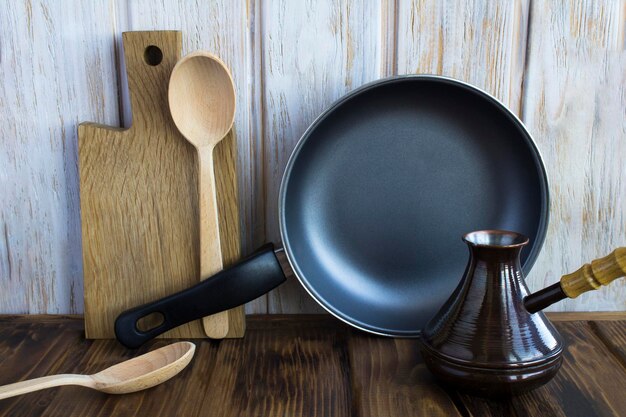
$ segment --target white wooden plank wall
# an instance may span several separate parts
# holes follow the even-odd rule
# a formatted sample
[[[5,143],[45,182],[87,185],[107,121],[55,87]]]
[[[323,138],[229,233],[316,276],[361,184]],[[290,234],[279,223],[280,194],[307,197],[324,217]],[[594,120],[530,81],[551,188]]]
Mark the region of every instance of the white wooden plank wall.
[[[553,1],[532,2],[528,58],[524,88],[523,119],[534,136],[543,155],[551,184],[551,220],[545,245],[531,274],[530,285],[537,289],[553,281],[560,271],[573,271],[589,259],[609,253],[613,247],[626,245],[626,171],[624,160],[626,153],[626,57],[625,49],[626,1],[586,1],[564,2],[560,8]],[[609,287],[554,306],[563,310],[626,310],[626,278]]]
[[[117,88],[116,57],[112,36],[115,19],[111,5],[107,0],[83,2],[29,2],[0,0],[0,296],[0,311],[4,313],[62,313],[82,311],[82,264],[79,208],[76,125],[83,120],[95,120],[114,125],[119,123]]]
[[[237,88],[238,109],[235,126],[239,149],[239,183],[244,251],[248,252],[266,240],[279,241],[276,200],[281,174],[293,146],[309,124],[327,106],[343,94],[371,80],[398,73],[440,73],[470,82],[494,94],[521,117],[535,138],[544,157],[551,183],[551,222],[544,249],[528,279],[531,289],[538,289],[590,259],[607,253],[613,246],[626,245],[626,169],[621,159],[626,153],[626,0],[570,0],[559,2],[544,0],[388,0],[358,1],[224,0],[204,1],[94,0],[22,1],[0,0],[0,293],[0,313],[82,313],[82,276],[76,143],[76,125],[82,121],[129,125],[131,116],[126,96],[121,49],[121,32],[129,30],[183,30],[184,53],[203,48],[220,55],[231,68]],[[289,313],[321,311],[294,281],[247,306],[248,313]],[[599,292],[556,305],[555,310],[626,310],[626,284],[623,280]]]
[[[262,10],[261,22],[262,44],[262,92],[264,166],[266,237],[273,241],[279,241],[278,220],[278,191],[283,171],[291,151],[306,128],[325,108],[346,92],[369,81],[380,78],[381,60],[381,5],[378,1],[356,2],[296,2],[288,0],[268,2]],[[308,312],[321,311],[295,280],[290,280],[268,296],[269,312],[276,313],[297,311]]]

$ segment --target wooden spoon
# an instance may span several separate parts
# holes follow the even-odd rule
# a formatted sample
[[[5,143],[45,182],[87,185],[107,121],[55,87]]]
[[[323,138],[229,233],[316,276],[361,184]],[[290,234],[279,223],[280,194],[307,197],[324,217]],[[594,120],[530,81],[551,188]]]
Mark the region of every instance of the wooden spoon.
[[[170,111],[177,127],[190,143],[194,145],[198,153],[199,175],[200,251],[200,279],[203,280],[220,271],[223,267],[221,253],[213,160],[213,148],[224,138],[233,125],[235,113],[235,91],[231,75],[222,61],[207,52],[200,51],[188,55],[179,61],[174,68],[170,79],[168,95]],[[229,330],[229,312],[225,311],[202,319],[206,335],[212,338],[225,338]]]
[[[139,391],[155,386],[175,376],[189,364],[195,352],[195,344],[188,342],[178,342],[160,348],[110,367],[98,373],[92,375],[72,374],[64,374],[48,376],[14,383],[0,387],[0,400],[11,397],[48,388],[67,385],[77,385],[86,387],[110,394],[121,394]]]

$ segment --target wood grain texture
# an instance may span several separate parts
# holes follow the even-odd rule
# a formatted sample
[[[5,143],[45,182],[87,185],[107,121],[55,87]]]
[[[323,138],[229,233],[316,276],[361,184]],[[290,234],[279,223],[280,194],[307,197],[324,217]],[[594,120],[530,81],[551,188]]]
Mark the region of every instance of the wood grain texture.
[[[209,342],[197,346],[195,357],[203,357],[204,364],[195,360],[177,376],[178,382],[174,384],[170,381],[146,391],[121,396],[109,395],[78,387],[66,387],[29,394],[25,396],[5,400],[0,403],[0,414],[9,413],[16,415],[57,415],[61,416],[78,415],[109,415],[128,416],[151,415],[155,416],[186,415],[199,415],[187,413],[194,403],[190,398],[183,405],[175,401],[151,401],[150,398],[166,398],[171,394],[175,398],[183,398],[193,386],[201,386],[214,361],[217,344]],[[28,360],[28,356],[34,349],[37,353],[33,358],[40,364],[29,372],[30,376],[40,376],[52,373],[95,373],[109,366],[170,343],[169,341],[152,341],[137,351],[127,350],[113,340],[86,341],[82,336],[82,320],[72,320],[48,324],[44,326],[22,323],[22,336],[32,340],[33,347],[30,351],[23,351],[19,346],[12,351],[10,357],[15,360]],[[63,349],[64,354],[57,358],[40,356],[50,344],[56,349]],[[17,380],[9,375],[3,374],[0,378],[0,383],[7,383]],[[53,336],[59,332],[59,339],[53,344]],[[12,322],[6,326],[15,326]]]
[[[204,280],[220,272],[223,268],[217,199],[216,178],[214,167],[214,149],[228,133],[231,129],[234,121],[236,104],[235,92],[231,74],[223,62],[213,54],[201,50],[190,53],[178,61],[171,74],[168,89],[168,102],[171,116],[178,129],[197,151],[198,182],[199,246],[199,279]],[[242,309],[233,309],[202,318],[205,334],[210,338],[242,337],[245,330],[245,321]],[[238,207],[232,208],[238,213]]]
[[[418,346],[418,341],[414,339],[398,339],[374,337],[353,330],[349,342],[349,349],[351,376],[353,383],[353,397],[358,407],[355,414],[361,417],[396,416],[461,416],[454,403],[445,390],[434,382],[434,378],[429,372],[421,357]]]
[[[167,104],[167,83],[172,69],[180,56],[181,32],[125,32],[124,48],[133,118],[133,123],[129,129],[113,128],[86,122],[79,126],[79,160],[83,246],[86,337],[91,338],[113,338],[114,319],[124,310],[157,299],[195,284],[199,281],[197,175],[193,148],[178,131],[172,122]],[[195,321],[172,330],[166,337],[202,337],[204,333],[199,322]],[[163,61],[155,66],[144,63],[144,53],[148,45],[155,45],[162,51]]]
[[[84,120],[129,127],[131,115],[125,88],[121,34],[124,30],[183,30],[183,53],[205,48],[221,57],[232,70],[240,106],[235,120],[239,204],[242,221],[239,225],[244,255],[267,240],[278,240],[276,195],[286,159],[303,130],[331,101],[367,81],[392,74],[424,72],[442,74],[465,80],[492,93],[523,118],[543,154],[551,184],[551,218],[546,245],[528,279],[531,290],[539,290],[585,262],[626,244],[626,183],[620,157],[624,152],[626,85],[626,11],[623,0],[495,1],[377,0],[369,3],[346,0],[285,1],[251,0],[246,1],[104,0],[81,2],[74,0],[13,2],[0,0],[0,70],[4,76],[0,89],[0,193],[0,253],[0,313],[82,312],[82,269],[75,125]],[[245,306],[248,313],[321,311],[294,282]],[[552,310],[626,310],[626,285],[620,282],[600,291],[554,305]],[[226,140],[215,151],[228,153]]]
[[[203,397],[200,401],[203,415],[228,416],[351,416],[350,377],[345,371],[348,367],[344,328],[337,327],[335,322],[327,320],[302,322],[284,321],[261,323],[256,326],[250,324],[244,341],[230,340],[221,342],[213,373],[209,380],[207,389],[212,395]]]
[[[0,401],[0,416],[61,416],[96,415],[119,416],[222,416],[239,415],[268,417],[293,415],[304,416],[374,416],[384,417],[415,415],[512,416],[620,416],[625,414],[626,365],[616,353],[625,349],[626,320],[597,322],[585,320],[586,314],[579,314],[580,321],[555,323],[567,344],[563,368],[555,379],[542,388],[520,396],[497,400],[469,396],[448,390],[436,384],[421,364],[415,340],[382,338],[359,332],[328,316],[254,316],[250,318],[246,338],[218,341],[198,340],[194,359],[178,376],[152,389],[126,395],[108,395],[79,387],[54,388]],[[39,316],[0,316],[0,384],[56,373],[94,373],[109,366],[165,345],[171,341],[153,340],[137,351],[127,350],[113,340],[85,340],[82,335],[82,320],[78,318]]]
[[[230,201],[238,202],[240,222],[225,218],[219,221],[224,259],[230,258],[230,263],[253,250],[265,240],[262,234],[264,218],[258,216],[258,207],[263,202],[263,188],[261,172],[262,158],[260,154],[261,146],[256,119],[260,117],[259,110],[254,104],[257,99],[259,84],[252,75],[255,68],[253,64],[255,49],[252,41],[255,13],[260,13],[255,1],[245,2],[228,0],[183,2],[172,0],[158,1],[141,0],[126,3],[120,2],[117,13],[118,21],[117,35],[126,30],[153,30],[174,29],[183,31],[183,56],[195,50],[206,50],[214,54],[224,61],[232,73],[236,94],[237,108],[231,142],[226,139],[217,145],[214,152],[216,179],[218,186],[218,208],[222,217],[222,206]],[[231,244],[231,256],[226,256],[225,240],[222,231],[228,228],[228,236],[237,229],[240,233],[242,249],[236,248]],[[246,305],[247,313],[263,313],[267,312],[265,296]],[[231,172],[237,172],[237,184],[233,194],[227,186],[231,180]],[[237,163],[233,166],[228,157],[235,154]],[[235,200],[226,199],[227,195],[236,196]],[[124,109],[127,114],[128,106],[124,104]]]
[[[560,407],[563,411],[552,415],[581,416],[613,416],[623,414],[626,409],[626,371],[611,353],[605,344],[594,336],[588,324],[583,322],[558,323],[557,328],[563,337],[566,348],[563,357],[563,365],[554,381],[536,394],[532,393],[527,395],[527,401],[521,401],[527,410],[541,412],[546,403],[551,402],[555,404],[554,408]],[[556,395],[560,396],[560,401],[549,400]]]
[[[591,262],[584,265],[576,271],[563,276],[560,281],[560,285],[564,293],[570,298],[574,298],[585,292],[598,289],[604,285],[608,285],[616,279],[626,276],[626,247],[622,247],[616,249],[606,256],[602,258],[596,259]]]
[[[41,322],[24,321],[20,323],[11,321],[3,322],[0,328],[2,360],[0,366],[4,370],[0,374],[0,384],[6,384],[25,379],[43,376],[48,374],[65,372],[68,368],[63,366],[69,361],[77,361],[83,358],[89,344],[82,336],[83,320],[71,319],[52,322]],[[27,396],[28,404],[25,408],[21,397],[4,400],[0,403],[0,408],[5,415],[16,415],[33,416],[47,414],[56,390],[32,393]],[[72,404],[67,404],[64,412],[72,413]]]
[[[46,1],[0,1],[0,127],[0,284],[0,311],[17,313],[60,312],[81,312],[83,308],[83,292],[78,183],[76,124],[84,120],[94,120],[113,125],[119,123],[116,90],[115,54],[110,30],[115,20],[107,0],[98,0],[77,7],[75,2],[66,0],[51,3]]]
[[[233,129],[226,136],[214,149],[213,154],[215,175],[218,217],[222,263],[224,267],[228,267],[240,260],[242,251],[239,210],[238,179],[240,175],[237,170],[237,137]],[[226,337],[242,337],[245,332],[245,306],[241,306],[228,311],[229,329]]]
[[[536,1],[532,3],[527,69],[525,75],[523,109],[523,119],[543,155],[550,183],[551,217],[544,247],[528,280],[529,288],[535,290],[555,282],[560,275],[574,270],[584,263],[608,253],[616,247],[626,245],[626,173],[621,156],[626,154],[626,116],[626,62],[625,37],[626,22],[624,1],[566,1],[556,7],[551,1]],[[626,310],[626,282],[619,280],[608,288],[555,304],[551,310]]]
[[[556,377],[546,385],[528,393],[510,399],[498,401],[485,401],[461,394],[461,399],[472,414],[479,415],[495,414],[496,410],[504,415],[542,415],[576,417],[597,416],[620,416],[626,411],[626,369],[611,353],[610,348],[599,338],[594,333],[588,322],[556,322],[557,330],[562,334],[565,345],[563,365]],[[613,322],[623,333],[626,322]],[[617,339],[612,343],[623,344],[624,340]]]
[[[575,321],[579,320],[596,321],[611,321],[626,320],[626,312],[547,312],[546,315],[552,321]]]
[[[262,56],[263,160],[264,190],[265,236],[268,241],[279,242],[278,213],[278,193],[283,172],[292,149],[310,123],[329,105],[345,93],[367,82],[380,77],[381,65],[380,31],[381,7],[378,1],[364,2],[333,1],[327,0],[316,2],[295,2],[282,0],[262,3],[261,29],[263,43]],[[310,313],[323,311],[293,279],[268,295],[268,312],[273,313],[299,312]]]
[[[607,347],[611,353],[624,368],[626,368],[626,333],[623,328],[623,325],[626,321],[626,317],[621,321],[605,321],[601,322],[593,321],[588,323],[595,334]]]
[[[485,90],[493,95],[515,112],[519,112],[521,89],[525,60],[528,1],[523,0],[473,1],[458,0],[445,2],[410,0],[399,0],[397,14],[397,72],[401,74],[422,73],[444,75],[465,81]]]
[[[20,381],[0,387],[0,400],[41,390],[69,385],[86,387],[110,394],[125,394],[150,388],[164,382],[177,374],[188,365],[192,358],[195,350],[195,344],[188,342],[176,342],[126,361],[114,365],[92,375],[80,374],[58,374]]]

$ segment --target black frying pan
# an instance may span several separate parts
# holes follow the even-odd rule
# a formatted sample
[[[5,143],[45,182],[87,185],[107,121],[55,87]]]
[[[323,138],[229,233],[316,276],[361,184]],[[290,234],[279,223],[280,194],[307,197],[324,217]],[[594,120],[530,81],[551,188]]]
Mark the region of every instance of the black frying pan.
[[[520,121],[498,101],[483,91],[459,81],[437,76],[402,76],[377,81],[351,92],[332,105],[310,126],[296,146],[287,165],[281,185],[279,211],[281,236],[288,260],[301,283],[315,300],[332,314],[355,327],[376,334],[403,337],[418,336],[421,328],[447,299],[459,281],[467,261],[466,248],[458,241],[465,232],[482,229],[515,230],[529,237],[531,242],[522,259],[524,272],[528,273],[538,254],[546,232],[549,208],[547,179],[541,157],[531,137]],[[163,332],[188,321],[245,303],[261,295],[283,282],[284,276],[271,247],[266,247],[243,263],[187,290],[164,299],[123,313],[116,322],[116,335],[124,345],[134,347]],[[163,313],[164,323],[146,333],[137,329],[137,319],[154,312]]]

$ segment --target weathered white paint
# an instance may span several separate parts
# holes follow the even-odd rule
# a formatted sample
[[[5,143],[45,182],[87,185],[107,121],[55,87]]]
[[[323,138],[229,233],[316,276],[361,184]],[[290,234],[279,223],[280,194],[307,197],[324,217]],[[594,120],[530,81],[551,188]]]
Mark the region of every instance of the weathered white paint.
[[[262,86],[263,129],[266,237],[274,242],[279,242],[278,217],[278,192],[284,168],[294,146],[306,128],[325,108],[346,92],[367,82],[380,77],[381,63],[381,6],[378,1],[358,2],[337,1],[299,2],[283,0],[268,2],[262,8],[261,29],[263,35]],[[269,294],[269,309],[273,314],[292,311],[313,312],[321,311],[294,279]]]
[[[110,2],[106,0],[84,2],[74,1],[2,1],[0,5],[0,134],[2,138],[0,153],[0,313],[62,313],[82,311],[82,272],[77,163],[77,123],[86,120],[95,120],[109,124],[118,124],[116,62],[112,33],[114,19]]]
[[[624,41],[626,1],[571,1],[557,8],[553,1],[534,1],[531,12],[530,45],[524,90],[523,119],[536,140],[543,155],[551,184],[551,219],[545,246],[529,278],[531,289],[538,289],[557,280],[561,273],[574,271],[584,262],[609,253],[615,246],[626,246],[626,169],[623,164],[626,153],[626,57]],[[552,310],[626,310],[626,280],[622,279],[613,283],[610,287],[557,304]]]
[[[528,9],[528,1],[499,0],[495,1],[469,0],[457,0],[444,2],[399,0],[397,16],[398,33],[397,38],[397,72],[401,74],[406,73],[425,73],[445,75],[462,80],[482,88],[499,99],[515,112],[519,111],[521,88],[525,56]]]
[[[184,52],[205,48],[222,57],[231,68],[237,87],[238,110],[235,127],[239,146],[239,183],[244,250],[248,252],[267,239],[278,243],[277,194],[281,174],[294,144],[311,121],[336,98],[368,81],[396,73],[439,73],[463,79],[494,94],[524,119],[544,155],[551,182],[552,218],[545,248],[528,280],[534,290],[616,245],[626,245],[626,179],[620,158],[624,153],[626,94],[625,22],[626,6],[624,0],[573,0],[562,2],[515,0],[484,1],[384,0],[362,2],[331,0],[303,1],[272,0],[160,1],[74,0],[16,2],[0,0],[0,133],[0,313],[76,313],[82,311],[82,276],[76,152],[76,124],[88,120],[114,125],[130,123],[130,107],[126,104],[120,34],[127,30],[171,29],[184,31]],[[247,307],[247,312],[291,313],[320,311],[294,281]],[[557,307],[570,310],[626,310],[626,285],[615,282],[612,287]]]

